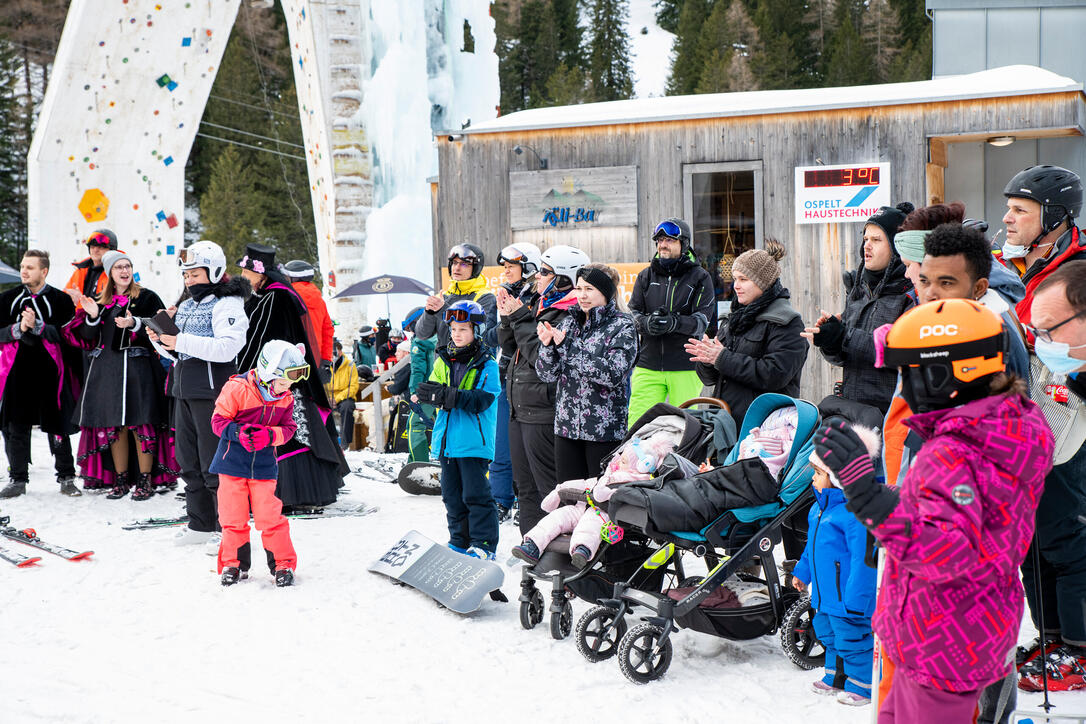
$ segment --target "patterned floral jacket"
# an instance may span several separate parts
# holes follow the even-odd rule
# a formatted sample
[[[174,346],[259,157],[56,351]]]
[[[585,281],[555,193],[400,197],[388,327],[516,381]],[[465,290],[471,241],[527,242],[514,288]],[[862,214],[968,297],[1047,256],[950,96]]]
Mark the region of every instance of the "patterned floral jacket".
[[[637,359],[639,349],[637,328],[632,316],[619,310],[612,300],[606,305],[592,309],[586,314],[576,307],[557,327],[567,333],[561,345],[541,345],[536,365],[536,373],[542,382],[558,382],[554,428],[555,434],[570,439],[604,442],[621,440],[625,436],[630,392],[629,379]]]

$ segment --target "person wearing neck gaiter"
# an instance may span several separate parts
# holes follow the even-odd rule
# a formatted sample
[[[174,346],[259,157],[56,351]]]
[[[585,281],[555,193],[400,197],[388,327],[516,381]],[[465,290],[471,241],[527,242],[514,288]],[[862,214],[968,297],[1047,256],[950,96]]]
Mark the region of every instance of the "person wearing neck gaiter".
[[[599,476],[603,459],[626,434],[629,398],[628,382],[636,362],[638,351],[637,327],[618,295],[619,274],[614,268],[593,262],[581,267],[576,275],[577,307],[557,325],[541,321],[536,329],[541,343],[536,364],[536,374],[545,383],[557,383],[554,426],[556,474],[558,482]]]

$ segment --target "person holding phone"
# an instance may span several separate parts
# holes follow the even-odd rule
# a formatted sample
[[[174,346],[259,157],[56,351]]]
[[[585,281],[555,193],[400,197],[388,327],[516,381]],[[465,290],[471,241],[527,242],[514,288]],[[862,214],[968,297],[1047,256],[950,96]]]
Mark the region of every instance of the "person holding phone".
[[[67,290],[76,308],[74,318],[63,329],[69,344],[89,351],[90,360],[76,415],[82,433],[77,457],[85,489],[110,489],[107,499],[124,498],[133,486],[132,499],[138,501],[149,500],[156,491],[175,486],[179,469],[174,456],[173,439],[169,429],[164,388],[165,372],[154,350],[141,317],[152,315],[165,308],[159,296],[135,281],[132,260],[120,251],[108,251],[101,260],[107,281],[97,300],[75,290]],[[129,474],[130,453],[133,447],[138,461],[138,477]]]

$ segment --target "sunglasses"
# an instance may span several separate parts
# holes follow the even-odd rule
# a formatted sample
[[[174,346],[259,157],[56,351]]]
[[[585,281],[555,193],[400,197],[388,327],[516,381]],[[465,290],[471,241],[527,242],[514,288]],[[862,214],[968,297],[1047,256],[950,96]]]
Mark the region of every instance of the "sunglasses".
[[[680,238],[682,234],[680,227],[675,222],[669,221],[665,221],[657,225],[652,237],[655,241],[659,236],[664,235],[676,239]]]
[[[542,268],[536,273],[541,277],[550,277],[555,275],[555,271],[544,268]]]
[[[1076,319],[1086,316],[1086,310],[1083,310],[1047,329],[1034,327],[1027,325],[1022,326],[1037,339],[1049,343],[1053,342],[1051,333],[1068,323]]]
[[[295,382],[308,379],[309,373],[309,365],[307,364],[298,366],[285,368],[282,372],[283,376],[284,377],[292,382]]]
[[[461,309],[451,309],[445,311],[444,319],[446,323],[459,322],[472,322],[477,321],[472,319],[472,313],[467,310]]]

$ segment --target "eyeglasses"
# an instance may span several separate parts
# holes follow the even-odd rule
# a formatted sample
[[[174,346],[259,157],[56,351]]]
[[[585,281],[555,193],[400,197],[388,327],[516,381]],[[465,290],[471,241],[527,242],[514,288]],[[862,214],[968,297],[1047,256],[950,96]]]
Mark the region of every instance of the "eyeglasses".
[[[1076,319],[1086,316],[1086,310],[1083,310],[1047,329],[1034,327],[1027,325],[1023,325],[1025,329],[1037,339],[1049,343],[1053,341],[1051,333],[1068,323]]]
[[[305,364],[300,366],[288,367],[282,370],[282,376],[293,382],[304,380],[308,378],[310,368],[308,364]]]
[[[653,240],[657,240],[660,235],[664,235],[676,239],[680,239],[682,235],[682,232],[679,226],[675,222],[669,221],[664,221],[657,225],[652,237]]]
[[[111,269],[117,270],[124,271],[131,271],[133,267],[130,263],[115,263]]]
[[[450,262],[452,266],[462,266],[473,267],[473,261],[457,258],[453,258]]]
[[[476,320],[472,319],[473,313],[465,309],[450,309],[445,311],[444,320],[446,323],[459,322],[475,322]]]

